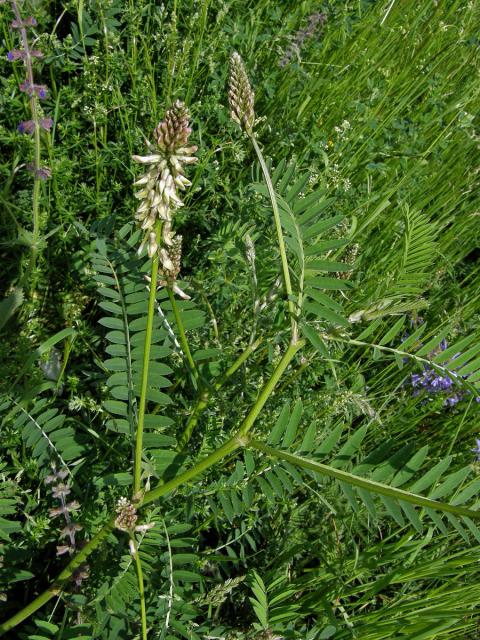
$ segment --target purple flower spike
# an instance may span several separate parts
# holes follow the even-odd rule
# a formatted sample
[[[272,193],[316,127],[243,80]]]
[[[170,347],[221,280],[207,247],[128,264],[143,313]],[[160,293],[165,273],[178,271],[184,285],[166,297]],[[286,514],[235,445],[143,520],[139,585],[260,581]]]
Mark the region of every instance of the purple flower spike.
[[[19,133],[32,135],[34,133],[35,127],[35,123],[32,119],[27,121],[21,121],[18,126],[17,129]]]

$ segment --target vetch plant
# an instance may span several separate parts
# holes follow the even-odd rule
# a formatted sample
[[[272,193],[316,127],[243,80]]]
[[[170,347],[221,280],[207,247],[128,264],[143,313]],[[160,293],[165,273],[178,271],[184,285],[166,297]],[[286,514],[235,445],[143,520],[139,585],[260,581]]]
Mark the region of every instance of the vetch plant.
[[[427,445],[415,452],[412,445],[383,440],[367,451],[371,422],[346,424],[316,417],[314,403],[306,406],[313,388],[307,364],[326,388],[337,375],[336,365],[353,350],[373,369],[403,368],[407,359],[453,380],[459,389],[472,389],[480,378],[477,335],[468,335],[444,351],[439,348],[447,331],[431,331],[422,323],[398,346],[407,319],[404,313],[393,321],[359,315],[354,325],[343,311],[354,286],[341,274],[352,273],[352,265],[340,260],[349,240],[336,232],[343,219],[322,189],[304,192],[311,176],[284,159],[273,169],[261,151],[256,132],[254,96],[242,58],[235,52],[231,58],[229,99],[232,117],[250,140],[260,167],[253,187],[273,212],[274,230],[271,234],[268,210],[256,250],[249,234],[247,263],[258,265],[267,292],[282,278],[282,295],[268,297],[271,322],[258,322],[268,305],[254,308],[255,340],[248,326],[240,336],[229,336],[220,349],[212,349],[203,313],[197,308],[196,294],[180,282],[181,240],[174,215],[182,204],[181,193],[190,186],[186,167],[196,164],[196,147],[190,144],[189,112],[178,100],[166,112],[145,155],[132,158],[147,169],[137,181],[136,231],[127,223],[110,238],[100,234],[92,241],[91,277],[98,285],[100,325],[105,331],[106,359],[94,359],[104,380],[101,427],[85,429],[102,452],[121,459],[121,469],[86,483],[89,492],[103,497],[103,511],[81,522],[90,540],[79,549],[72,513],[78,505],[67,501],[70,488],[63,470],[48,478],[59,504],[54,514],[64,518],[68,563],[46,589],[0,625],[0,632],[12,630],[57,597],[67,598],[72,582],[77,584],[86,562],[96,551],[107,576],[91,586],[82,613],[96,624],[95,637],[106,637],[118,619],[124,632],[143,637],[225,637],[224,628],[215,629],[221,604],[234,588],[239,597],[229,603],[238,618],[250,603],[256,616],[238,631],[248,637],[332,638],[331,628],[313,620],[320,610],[351,638],[351,622],[345,612],[350,601],[364,608],[377,597],[380,584],[364,587],[373,556],[381,559],[381,545],[388,545],[384,582],[393,591],[398,572],[388,564],[393,553],[404,553],[406,571],[411,571],[417,553],[435,538],[460,540],[461,547],[451,564],[464,559],[465,546],[479,540],[478,478],[472,478],[470,465],[447,473],[454,457],[447,455],[432,463]],[[48,455],[72,459],[71,472],[89,478],[88,450],[75,448],[75,430],[65,439],[64,417],[54,407],[61,399],[6,398],[1,409],[25,434],[25,447],[31,447],[45,468]],[[295,560],[304,554],[306,521],[319,512],[310,545],[322,544],[330,522],[336,536],[332,551],[317,547],[317,562],[297,568]],[[258,558],[260,545],[266,550],[266,563],[281,575],[264,575],[251,569],[251,556]],[[341,563],[348,575],[342,605],[335,570]],[[219,522],[235,537],[216,541],[212,523]],[[363,554],[364,538],[378,536],[378,547]],[[222,575],[231,562],[238,573],[233,584]],[[290,521],[281,518],[284,506],[295,505]],[[207,596],[200,590],[215,582],[224,584]],[[279,528],[279,546],[270,549],[274,527]],[[329,560],[338,553],[341,558],[332,570]],[[248,541],[237,557],[233,548]],[[345,550],[347,546],[359,552],[351,558]],[[451,357],[452,349],[462,353],[461,360]],[[361,535],[350,534],[355,522]]]

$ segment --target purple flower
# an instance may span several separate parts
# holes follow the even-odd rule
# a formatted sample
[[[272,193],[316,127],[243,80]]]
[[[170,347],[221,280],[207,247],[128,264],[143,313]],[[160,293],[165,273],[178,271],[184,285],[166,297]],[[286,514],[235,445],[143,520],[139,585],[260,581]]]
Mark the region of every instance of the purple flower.
[[[46,167],[40,167],[36,169],[33,163],[28,163],[26,166],[27,170],[34,174],[34,178],[44,181],[51,177],[52,172],[50,168]]]
[[[31,16],[30,16],[22,20],[19,20],[15,19],[10,23],[10,27],[14,29],[19,29],[27,27],[37,26],[37,22],[35,18]]]
[[[47,87],[44,85],[33,84],[28,81],[23,81],[19,86],[20,90],[25,93],[30,97],[37,95],[41,99],[45,99],[47,96]]]
[[[32,119],[27,121],[22,121],[18,124],[17,129],[19,133],[32,135],[34,133],[35,129],[35,123]]]
[[[81,507],[77,501],[73,501],[67,504],[63,504],[56,508],[49,508],[49,514],[52,519],[61,515],[67,519],[69,518],[69,513],[77,510]]]
[[[458,402],[462,400],[462,395],[461,393],[457,393],[451,396],[450,396],[445,399],[443,404],[447,407],[451,407],[455,406]]]
[[[55,498],[61,499],[65,497],[70,494],[71,491],[67,484],[61,483],[56,486],[52,488],[52,496]]]
[[[35,130],[35,121],[31,120],[26,121],[21,121],[17,127],[18,132],[22,134],[27,134],[32,135]],[[45,118],[41,118],[38,122],[40,127],[41,128],[47,131],[51,130],[53,123],[53,119],[49,117]]]
[[[24,59],[25,55],[26,55],[25,52],[17,49],[13,49],[7,53],[7,59],[11,62],[21,59]]]
[[[72,522],[70,522],[65,525],[60,534],[60,538],[69,537],[74,539],[76,531],[81,531],[83,527],[76,523]]]
[[[46,117],[48,118],[43,118],[39,120],[40,127],[45,130],[48,131],[52,128],[53,123],[53,119],[50,117]]]
[[[54,469],[53,474],[51,475],[46,476],[45,481],[44,479],[45,484],[51,484],[60,480],[64,480],[68,475],[68,471],[67,469],[63,469],[58,471]]]
[[[83,581],[89,577],[89,566],[85,564],[79,567],[72,575],[72,577],[74,581],[76,587],[80,587]]]
[[[322,28],[327,19],[326,15],[323,13],[315,13],[309,16],[307,26],[297,31],[292,44],[287,49],[279,61],[279,66],[283,68],[290,63],[294,55],[299,53],[306,40],[312,38],[317,30],[317,29]]]

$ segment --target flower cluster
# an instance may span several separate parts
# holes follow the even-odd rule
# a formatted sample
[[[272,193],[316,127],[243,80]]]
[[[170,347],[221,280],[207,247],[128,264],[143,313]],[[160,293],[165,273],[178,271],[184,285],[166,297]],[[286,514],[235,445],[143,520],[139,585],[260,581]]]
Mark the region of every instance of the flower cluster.
[[[128,533],[130,537],[129,547],[132,555],[134,558],[137,552],[137,547],[135,542],[134,533],[138,532],[144,534],[150,529],[156,526],[154,522],[138,525],[137,526],[138,515],[135,507],[127,498],[123,497],[117,501],[116,510],[117,516],[115,520],[115,527],[120,530]]]
[[[306,26],[296,32],[293,41],[279,61],[279,66],[283,68],[287,66],[292,60],[294,56],[298,55],[306,40],[311,39],[319,29],[321,30],[327,19],[326,14],[319,12],[317,12],[310,15]]]
[[[150,259],[158,254],[160,285],[168,284],[173,287],[180,270],[181,246],[181,237],[174,234],[173,227],[173,217],[175,210],[184,205],[177,193],[192,184],[185,176],[185,166],[199,160],[193,154],[197,151],[197,146],[188,146],[188,139],[191,132],[189,125],[189,114],[185,105],[180,101],[176,101],[172,107],[166,111],[165,118],[157,127],[154,133],[156,147],[148,143],[151,154],[147,156],[133,156],[134,161],[149,166],[147,173],[134,183],[141,189],[135,195],[141,201],[134,217],[145,232],[139,250],[140,254],[146,244]]]
[[[254,103],[254,93],[251,87],[245,68],[243,61],[238,53],[234,52],[231,57],[230,62],[229,95],[229,100],[231,111],[231,118],[243,129],[251,136],[255,122]]]
[[[50,509],[49,514],[52,519],[59,517],[63,518],[65,524],[60,533],[60,538],[65,540],[64,544],[58,545],[56,555],[60,556],[67,553],[71,555],[76,551],[79,545],[76,539],[76,533],[82,530],[82,526],[73,520],[72,513],[78,511],[80,506],[77,500],[67,502],[66,498],[71,492],[71,488],[65,481],[69,472],[65,469],[58,471],[54,469],[52,474],[45,477],[45,483],[52,486],[52,497],[59,501],[59,506]],[[89,574],[89,566],[86,564],[82,564],[72,573],[72,579],[76,587],[79,588],[84,580],[88,578]]]
[[[42,130],[48,131],[52,128],[53,120],[49,117],[42,117],[39,101],[47,99],[48,91],[45,85],[35,83],[33,73],[33,61],[43,58],[43,53],[38,50],[31,48],[26,30],[37,25],[37,21],[31,16],[22,19],[16,0],[11,0],[10,4],[15,18],[10,24],[11,29],[18,30],[21,44],[21,48],[13,49],[7,53],[7,59],[11,62],[21,61],[25,67],[26,77],[24,81],[20,83],[19,88],[29,99],[31,115],[31,119],[19,122],[17,129],[21,134],[36,135],[36,144],[39,144],[38,133]],[[45,180],[51,176],[50,168],[40,166],[38,159],[33,163],[29,163],[26,168],[31,171],[37,180]]]
[[[49,514],[52,519],[59,517],[64,519],[65,525],[61,531],[60,538],[65,539],[65,543],[57,547],[57,556],[63,555],[67,553],[73,554],[77,547],[75,534],[83,528],[73,520],[71,514],[80,508],[79,502],[75,501],[67,502],[66,498],[71,492],[70,486],[64,482],[68,475],[68,471],[64,469],[59,471],[54,470],[53,473],[45,478],[45,483],[51,486],[53,498],[59,501],[59,506],[49,510]]]
[[[413,391],[413,397],[424,395],[447,394],[443,403],[445,407],[453,407],[465,397],[465,392],[455,388],[455,382],[451,377],[439,374],[434,368],[428,365],[424,365],[422,373],[417,373],[411,374],[410,380]],[[449,347],[447,342],[444,338],[439,345],[438,351],[444,351]],[[450,363],[454,362],[459,356],[460,352],[451,358]],[[476,402],[480,402],[480,396],[475,398]],[[437,355],[434,351],[431,356]],[[456,378],[456,373],[452,375]]]
[[[135,530],[136,524],[138,517],[136,509],[124,496],[118,500],[116,508],[117,517],[115,521],[115,527],[122,531],[131,531]]]

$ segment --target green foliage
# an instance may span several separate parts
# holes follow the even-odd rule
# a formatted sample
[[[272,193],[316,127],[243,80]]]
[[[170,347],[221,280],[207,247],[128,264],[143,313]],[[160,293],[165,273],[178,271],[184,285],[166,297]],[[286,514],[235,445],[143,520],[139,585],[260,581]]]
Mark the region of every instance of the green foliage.
[[[479,465],[472,450],[478,431],[480,373],[478,231],[478,5],[462,0],[447,3],[291,2],[124,2],[49,2],[18,4],[38,21],[28,35],[45,57],[36,61],[35,77],[50,90],[39,115],[53,117],[52,131],[40,133],[41,158],[53,172],[35,191],[27,166],[36,155],[36,140],[17,131],[18,122],[30,119],[28,97],[17,87],[24,79],[24,63],[0,60],[0,213],[2,256],[0,370],[1,455],[0,466],[0,624],[21,612],[5,638],[119,640],[142,637],[140,582],[129,542],[134,538],[143,575],[148,639],[244,639],[472,639],[478,636]],[[148,309],[150,262],[136,254],[140,232],[133,229],[133,154],[142,153],[165,109],[179,97],[192,111],[192,137],[199,158],[174,225],[184,240],[180,287],[191,299],[176,299],[177,318],[163,282],[156,293],[141,461],[142,487],[159,498],[144,503],[132,490]],[[269,196],[251,149],[227,114],[226,67],[233,48],[240,52],[255,91],[256,134],[271,173],[284,238],[293,293],[287,302]],[[83,528],[76,557],[57,556],[56,548],[66,542],[65,518],[50,515],[60,504],[44,481],[53,468],[64,473],[78,507],[75,519]],[[290,341],[288,301],[303,337],[277,385],[269,385]],[[120,531],[114,524],[117,499],[130,495],[137,509],[136,531]],[[20,47],[8,1],[1,6],[0,27],[6,51]],[[239,426],[258,408],[262,392],[267,397],[249,432],[236,439]],[[442,390],[414,385],[426,376],[452,382]],[[309,15],[323,11],[322,29],[309,33]],[[181,325],[195,366],[187,360]]]

